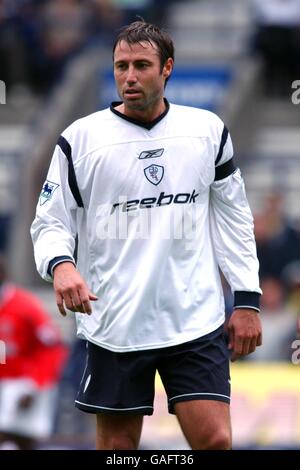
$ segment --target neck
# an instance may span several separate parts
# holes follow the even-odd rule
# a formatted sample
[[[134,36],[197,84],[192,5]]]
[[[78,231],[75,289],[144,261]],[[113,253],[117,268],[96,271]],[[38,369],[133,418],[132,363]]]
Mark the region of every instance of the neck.
[[[166,105],[163,98],[158,104],[151,107],[144,109],[134,109],[127,106],[124,102],[115,108],[118,111],[128,117],[142,122],[149,122],[153,121],[161,115],[166,109]]]

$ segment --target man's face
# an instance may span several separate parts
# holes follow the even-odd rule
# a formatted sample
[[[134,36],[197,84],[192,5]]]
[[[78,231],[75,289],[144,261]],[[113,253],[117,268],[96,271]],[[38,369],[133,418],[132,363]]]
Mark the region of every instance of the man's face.
[[[165,79],[170,75],[173,65],[173,60],[169,58],[161,71],[160,59],[156,45],[148,42],[137,43],[131,45],[122,40],[116,47],[114,55],[114,75],[119,95],[124,102],[125,110],[129,111],[146,111],[156,106],[162,101],[164,90]]]

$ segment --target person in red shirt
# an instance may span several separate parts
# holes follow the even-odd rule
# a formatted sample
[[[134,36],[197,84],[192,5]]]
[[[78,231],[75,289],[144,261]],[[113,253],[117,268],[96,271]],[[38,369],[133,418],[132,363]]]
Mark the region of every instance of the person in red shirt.
[[[67,354],[66,348],[63,344],[58,330],[53,324],[48,314],[35,296],[26,290],[8,282],[4,261],[0,256],[0,339],[2,347],[2,356],[0,364],[0,449],[4,442],[10,441],[15,448],[26,449],[34,448],[36,440],[49,437],[53,426],[57,394],[57,387],[65,362]]]

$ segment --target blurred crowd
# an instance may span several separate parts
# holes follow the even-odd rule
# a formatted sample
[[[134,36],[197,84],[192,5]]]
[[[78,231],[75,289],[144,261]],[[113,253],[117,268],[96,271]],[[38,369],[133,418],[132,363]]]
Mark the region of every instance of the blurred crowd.
[[[257,251],[260,264],[260,276],[263,293],[262,300],[262,319],[264,330],[264,346],[255,353],[252,359],[273,360],[291,360],[291,344],[296,335],[296,328],[297,318],[300,314],[300,228],[299,221],[292,222],[286,218],[284,194],[274,192],[267,197],[263,203],[261,211],[255,215],[255,233],[257,245]]]
[[[9,278],[6,263],[0,255],[0,337],[2,347],[0,361],[0,449],[16,449],[29,450],[35,448],[36,440],[49,438],[53,430],[57,408],[58,385],[62,375],[67,355],[67,349],[63,343],[60,332],[53,322],[50,316],[36,296],[24,289],[12,283]]]
[[[263,328],[263,345],[252,354],[243,360],[280,361],[291,361],[292,350],[291,345],[297,334],[297,320],[300,315],[300,221],[291,221],[286,216],[284,195],[280,192],[274,192],[267,195],[262,201],[261,210],[254,214],[254,226],[257,248],[257,253],[260,265],[260,281],[263,294],[261,298],[261,317]],[[233,303],[231,292],[228,291],[228,287],[224,281],[224,286],[227,315],[230,315]]]
[[[254,22],[256,26],[256,32],[254,42],[254,48],[261,57],[264,70],[264,81],[263,86],[266,94],[275,97],[286,97],[290,92],[291,83],[297,78],[299,78],[300,70],[300,0],[251,0]]]
[[[167,26],[168,10],[170,4],[181,0],[5,0],[0,0],[0,79],[5,81],[9,90],[15,84],[26,84],[33,92],[46,93],[61,76],[65,66],[76,54],[93,45],[110,45],[118,29],[140,15],[148,21],[156,23],[160,26]],[[249,0],[249,14],[252,18],[254,33],[251,47],[261,57],[264,69],[264,84],[265,92],[274,96],[285,96],[290,89],[290,85],[300,71],[300,0]]]
[[[172,0],[23,0],[0,0],[0,79],[5,81],[9,90],[15,84],[24,84],[30,87],[34,92],[41,93],[47,92],[55,82],[59,80],[68,61],[87,47],[100,44],[109,45],[120,27],[134,19],[139,15],[148,20],[160,24],[164,23],[166,9]]]

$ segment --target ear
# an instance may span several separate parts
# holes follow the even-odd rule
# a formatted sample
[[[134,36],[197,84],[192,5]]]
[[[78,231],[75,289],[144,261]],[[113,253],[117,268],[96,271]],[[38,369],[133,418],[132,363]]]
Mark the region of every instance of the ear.
[[[168,58],[164,65],[162,73],[164,78],[167,79],[171,74],[173,69],[174,61],[172,58]]]

